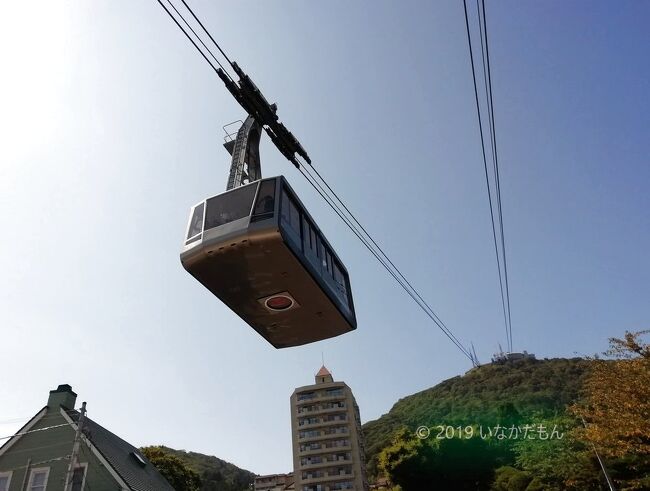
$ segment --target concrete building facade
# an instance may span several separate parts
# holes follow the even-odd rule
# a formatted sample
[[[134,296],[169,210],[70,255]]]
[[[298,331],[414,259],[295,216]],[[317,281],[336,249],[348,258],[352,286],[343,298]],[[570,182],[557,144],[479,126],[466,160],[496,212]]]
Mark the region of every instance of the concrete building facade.
[[[345,490],[368,491],[369,487],[366,475],[365,454],[359,410],[351,390],[344,382],[335,382],[330,372],[323,366],[315,377],[315,384],[296,388],[290,399],[295,486],[296,491],[332,491]]]

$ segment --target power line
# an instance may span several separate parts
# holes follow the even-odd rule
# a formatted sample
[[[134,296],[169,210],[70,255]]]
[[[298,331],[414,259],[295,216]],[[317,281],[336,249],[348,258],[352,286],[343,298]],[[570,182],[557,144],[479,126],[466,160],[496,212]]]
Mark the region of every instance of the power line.
[[[15,433],[15,434],[3,437],[0,437],[0,440],[10,439],[17,436],[21,436],[32,433],[44,431],[52,429],[66,426],[70,426],[68,422],[63,424],[55,425],[51,426],[23,432]]]
[[[30,452],[43,449],[57,447],[57,446],[68,445],[73,442],[72,441],[66,442],[68,441],[52,444],[33,447],[28,447],[23,449],[17,450],[11,450],[12,455],[20,453]]]
[[[25,422],[25,424],[36,417],[36,414],[31,416],[19,417],[11,418],[3,420],[0,420],[0,425],[8,425],[18,423]],[[54,413],[52,414],[45,414],[38,419],[38,421],[43,421],[47,419],[57,418],[61,417],[59,413]],[[66,412],[70,412],[75,410],[65,410]]]
[[[27,465],[20,466],[8,469],[3,469],[2,472],[12,472],[17,470],[26,469],[29,467],[33,467],[35,466],[53,462],[57,461],[66,460],[71,456],[66,455],[65,456],[61,456],[38,462],[32,462]]]
[[[506,333],[508,344],[510,339],[509,328],[508,322],[506,316],[506,304],[501,269],[501,262],[499,256],[499,252],[492,199],[485,145],[485,141],[483,131],[483,123],[481,113],[473,52],[466,0],[463,0],[464,6],[465,19],[473,82],[481,144],[482,153],[489,205],[492,228],[495,253],[499,278],[500,288]]]
[[[12,419],[0,420],[0,425],[6,425],[18,423],[30,420],[33,416],[29,416],[27,417],[14,418]]]

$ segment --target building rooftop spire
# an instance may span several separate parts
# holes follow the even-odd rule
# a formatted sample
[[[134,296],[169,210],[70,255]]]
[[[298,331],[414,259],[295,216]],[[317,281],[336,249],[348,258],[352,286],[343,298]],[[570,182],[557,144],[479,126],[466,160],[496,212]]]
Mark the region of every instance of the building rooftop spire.
[[[333,377],[330,371],[323,365],[315,376],[315,380],[317,384],[324,383],[333,382]]]

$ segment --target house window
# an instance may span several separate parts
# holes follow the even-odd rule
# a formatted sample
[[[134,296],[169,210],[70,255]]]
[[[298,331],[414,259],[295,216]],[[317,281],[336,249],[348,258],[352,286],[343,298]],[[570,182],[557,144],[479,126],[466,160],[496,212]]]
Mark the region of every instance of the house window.
[[[9,485],[11,480],[12,472],[0,472],[0,491],[8,491],[9,489]]]
[[[28,487],[28,491],[45,491],[46,489],[50,470],[48,466],[47,468],[40,468],[32,469],[30,476]]]
[[[73,473],[72,480],[72,491],[83,491],[85,483],[86,469],[87,471],[87,464],[81,464],[75,468]]]

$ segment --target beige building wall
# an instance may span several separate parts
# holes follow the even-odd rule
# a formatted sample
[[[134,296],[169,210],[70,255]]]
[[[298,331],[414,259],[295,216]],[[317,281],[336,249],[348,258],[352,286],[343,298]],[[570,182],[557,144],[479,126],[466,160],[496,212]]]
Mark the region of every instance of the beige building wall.
[[[296,491],[332,491],[345,490],[368,491],[365,464],[365,452],[361,430],[359,410],[351,390],[344,382],[335,382],[330,372],[323,366],[316,376],[316,384],[296,388],[290,399],[295,486]]]

